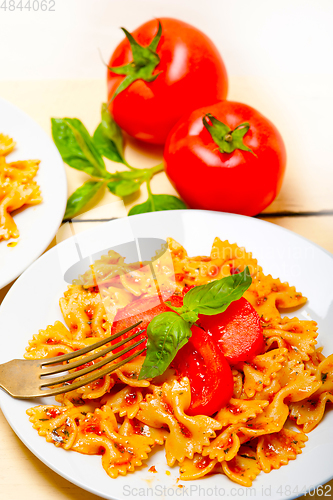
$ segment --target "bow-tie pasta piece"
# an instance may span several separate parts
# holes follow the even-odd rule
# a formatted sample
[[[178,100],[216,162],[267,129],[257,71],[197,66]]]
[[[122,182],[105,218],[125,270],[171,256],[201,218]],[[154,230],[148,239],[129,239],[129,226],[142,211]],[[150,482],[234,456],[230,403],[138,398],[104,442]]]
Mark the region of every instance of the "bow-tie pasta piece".
[[[268,401],[254,400],[248,400],[231,398],[228,404],[223,408],[219,411],[215,417],[221,424],[224,427],[230,424],[237,424],[246,422],[256,417],[258,414],[263,412],[263,410],[269,403]]]
[[[215,437],[215,431],[221,428],[221,424],[214,419],[203,415],[193,416],[186,415],[186,411],[190,404],[191,393],[188,379],[185,377],[179,381],[173,380],[171,384],[164,383],[160,389],[153,394],[147,394],[145,398],[140,404],[140,410],[137,415],[138,420],[158,428],[167,426],[170,433],[166,440],[165,447],[167,462],[169,466],[174,465],[175,461],[182,463],[185,457],[193,458],[194,453],[201,453],[203,446],[208,445],[210,439]]]
[[[168,431],[162,428],[158,429],[158,428],[151,427],[141,422],[137,418],[131,419],[125,417],[124,421],[120,427],[119,432],[121,435],[130,436],[134,434],[148,437],[152,439],[155,445],[163,445],[169,434]]]
[[[61,354],[66,354],[74,350],[72,346],[73,340],[71,332],[59,321],[55,321],[54,325],[50,325],[44,330],[39,330],[39,333],[34,335],[32,341],[31,339],[24,355],[24,359],[40,359],[50,357],[54,357]]]
[[[271,340],[279,343],[279,347],[286,347],[289,351],[291,350],[299,354],[302,361],[309,361],[309,355],[314,353],[314,347],[316,344],[316,339],[318,335],[317,330],[317,323],[313,321],[300,320],[297,318],[290,319],[286,317],[274,321],[269,324],[264,326],[263,332],[266,339],[266,343],[268,347],[271,345]]]
[[[245,393],[249,398],[253,397],[256,392],[261,392],[265,386],[269,386],[274,378],[277,376],[277,372],[282,369],[282,364],[286,359],[287,349],[282,348],[280,349],[275,349],[264,354],[256,356],[251,363],[242,363],[242,366],[244,374],[244,389]]]
[[[260,473],[260,467],[255,457],[248,456],[241,452],[240,450],[239,454],[235,456],[232,460],[227,462],[225,461],[221,463],[224,474],[228,476],[231,480],[243,486],[248,487],[252,486],[252,483]]]
[[[185,458],[181,465],[179,469],[180,476],[180,480],[186,481],[191,480],[198,479],[212,472],[218,460],[211,460],[208,456],[204,457],[199,454],[195,454],[193,459]]]
[[[131,419],[135,417],[140,408],[139,404],[142,401],[143,397],[141,390],[137,388],[127,386],[117,392],[112,394],[108,394],[103,397],[101,403],[110,407],[113,412],[119,414],[120,417],[126,416]]]
[[[203,456],[209,456],[210,459],[216,459],[220,462],[227,461],[233,459],[237,453],[240,447],[241,443],[237,433],[239,425],[229,425],[227,428],[223,429],[219,435],[211,442],[209,446],[203,448],[202,453]]]
[[[8,154],[14,149],[16,143],[10,137],[0,134],[0,241],[19,237],[20,233],[11,214],[15,211],[23,207],[36,205],[42,202],[41,192],[37,182],[33,180],[37,173],[40,162],[39,160],[30,160],[7,163],[5,157]]]
[[[258,441],[257,451],[258,459],[261,469],[266,473],[270,472],[273,469],[279,469],[282,465],[287,465],[290,460],[295,460],[298,454],[302,453],[302,449],[309,438],[304,434],[299,432],[295,432],[287,429],[283,429],[277,433],[261,436]]]
[[[333,356],[332,354],[320,363],[317,369],[317,377],[321,382],[321,383],[317,391],[308,399],[293,403],[290,405],[291,411],[291,417],[296,421],[297,425],[301,427],[304,432],[309,432],[315,428],[323,418],[327,402],[328,403],[333,403]]]

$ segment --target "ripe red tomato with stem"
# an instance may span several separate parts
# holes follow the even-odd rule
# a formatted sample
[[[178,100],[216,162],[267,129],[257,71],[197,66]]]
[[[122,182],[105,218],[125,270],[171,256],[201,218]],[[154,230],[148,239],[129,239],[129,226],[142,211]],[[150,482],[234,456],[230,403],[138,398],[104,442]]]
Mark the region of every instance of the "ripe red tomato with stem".
[[[286,152],[282,137],[273,123],[252,107],[238,102],[222,101],[209,106],[200,108],[183,117],[175,126],[168,137],[164,152],[164,164],[167,175],[183,200],[192,208],[228,212],[252,216],[261,212],[275,199],[281,187],[286,165]]]
[[[222,58],[212,41],[198,29],[180,20],[169,18],[161,18],[146,22],[130,34],[125,30],[126,37],[117,47],[111,57],[107,74],[109,109],[115,120],[124,131],[136,138],[153,144],[164,144],[171,129],[183,114],[202,106],[208,105],[226,97],[228,86],[227,74]]]

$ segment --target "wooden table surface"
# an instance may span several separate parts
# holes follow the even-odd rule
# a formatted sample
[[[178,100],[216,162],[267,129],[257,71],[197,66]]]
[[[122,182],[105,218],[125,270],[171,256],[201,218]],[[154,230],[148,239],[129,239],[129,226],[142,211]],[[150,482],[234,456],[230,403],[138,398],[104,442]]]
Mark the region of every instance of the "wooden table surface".
[[[294,142],[295,133],[285,111],[276,101],[272,102],[267,92],[260,92],[260,83],[252,79],[235,77],[231,79],[229,98],[249,103],[271,118],[280,130],[285,140],[288,154],[287,172],[282,190],[278,197],[260,218],[289,229],[307,238],[333,253],[333,168],[329,162],[311,162],[306,159],[304,151],[299,141]],[[34,82],[0,82],[0,95],[25,111],[50,134],[50,117],[79,117],[91,133],[99,122],[99,112],[100,104],[105,98],[105,83],[101,80],[53,81],[55,80]],[[25,447],[11,429],[0,410],[0,500],[15,500],[22,498],[29,500],[97,500],[98,497],[77,487],[50,470]],[[152,166],[160,162],[162,157],[162,147],[143,146],[133,141],[128,141],[126,152],[127,161],[135,166]],[[153,179],[152,185],[153,193],[176,194],[163,172]],[[85,174],[66,167],[70,195],[86,178]],[[94,202],[94,206],[102,207],[118,199],[109,193],[105,194]],[[125,202],[126,209],[146,199],[145,187],[139,197],[132,197]],[[0,291],[0,304],[10,288],[11,284]],[[111,162],[107,165],[110,171],[115,171],[117,166]],[[314,82],[314,95],[318,95],[319,90]],[[308,110],[312,100],[308,98],[306,104]],[[316,494],[311,498],[320,498]],[[333,480],[330,484],[333,491]]]

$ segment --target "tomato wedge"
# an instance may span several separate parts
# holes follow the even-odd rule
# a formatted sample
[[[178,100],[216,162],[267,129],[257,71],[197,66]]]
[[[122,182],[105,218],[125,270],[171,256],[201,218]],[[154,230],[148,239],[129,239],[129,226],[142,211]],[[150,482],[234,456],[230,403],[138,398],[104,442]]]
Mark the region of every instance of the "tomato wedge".
[[[117,352],[129,345],[135,343],[143,337],[147,337],[146,330],[149,323],[154,317],[164,312],[171,311],[171,310],[165,303],[161,302],[159,296],[154,296],[154,297],[139,299],[129,304],[124,308],[118,311],[111,329],[111,335],[112,335],[132,325],[141,320],[141,324],[115,340],[114,343],[117,343],[123,339],[141,330],[145,330],[142,334],[123,346],[113,351]],[[173,295],[170,299],[172,305],[180,307],[183,303],[183,296]],[[131,354],[144,348],[147,344],[143,343],[128,353]],[[192,287],[188,287],[188,291]]]
[[[228,403],[233,393],[233,378],[231,369],[226,359],[212,337],[203,330],[195,325],[191,327],[192,335],[187,344],[179,350],[172,364],[178,371],[179,375],[188,377],[190,382],[191,390],[191,403],[189,409],[185,412],[189,415],[200,415],[198,414],[212,415],[222,407]]]
[[[213,316],[200,315],[199,320],[200,326],[202,326],[220,348],[229,363],[233,365],[241,361],[248,361],[264,351],[264,339],[259,315],[248,301],[243,297],[236,301],[232,302],[224,312]]]
[[[132,325],[141,320],[143,322],[133,329],[116,339],[113,343],[117,343],[120,341],[141,330],[145,331],[133,340],[128,342],[126,345],[114,350],[114,352],[118,352],[128,345],[133,344],[145,337],[147,338],[146,330],[148,325],[153,318],[163,312],[169,311],[171,310],[166,304],[159,302],[159,298],[155,296],[150,298],[139,299],[135,301],[119,311],[116,316],[111,331],[111,335],[112,335]],[[146,346],[146,343],[142,343],[124,356],[132,355],[135,352],[140,350]]]

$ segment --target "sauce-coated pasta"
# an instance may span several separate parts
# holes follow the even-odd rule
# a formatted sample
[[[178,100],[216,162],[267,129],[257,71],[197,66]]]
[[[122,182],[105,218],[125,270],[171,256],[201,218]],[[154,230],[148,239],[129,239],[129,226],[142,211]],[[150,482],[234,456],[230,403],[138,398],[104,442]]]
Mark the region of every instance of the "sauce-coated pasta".
[[[251,360],[233,365],[234,393],[229,403],[213,416],[201,415],[187,416],[191,395],[189,380],[178,376],[172,367],[154,380],[139,380],[138,376],[144,359],[142,355],[116,371],[90,384],[56,397],[58,405],[37,406],[28,410],[29,419],[38,433],[56,446],[84,453],[101,455],[103,468],[112,478],[126,474],[142,464],[155,446],[165,446],[166,462],[170,467],[178,465],[180,480],[198,479],[210,473],[221,473],[242,486],[250,486],[261,471],[268,472],[286,465],[300,454],[308,439],[305,433],[311,431],[323,417],[326,405],[333,402],[333,355],[325,358],[320,349],[316,349],[317,325],[312,321],[280,316],[281,312],[305,304],[306,298],[292,286],[264,273],[252,255],[236,245],[216,238],[210,256],[189,257],[183,247],[172,239],[168,241],[173,263],[163,262],[160,266],[160,274],[169,278],[169,288],[174,274],[173,292],[180,293],[185,286],[199,285],[242,271],[248,266],[252,276],[252,284],[244,295],[260,315],[265,339],[265,351]],[[97,262],[94,268],[67,289],[60,303],[66,325],[59,321],[36,334],[29,344],[25,357],[29,359],[53,356],[92,344],[99,338],[109,335],[115,314],[139,298],[152,296],[154,286],[143,270],[136,268],[134,286],[130,274],[125,279],[117,273],[116,264],[127,266],[120,256],[111,253]],[[103,287],[100,291],[95,285],[93,275],[99,269]],[[129,266],[127,270],[131,274],[134,269]]]

